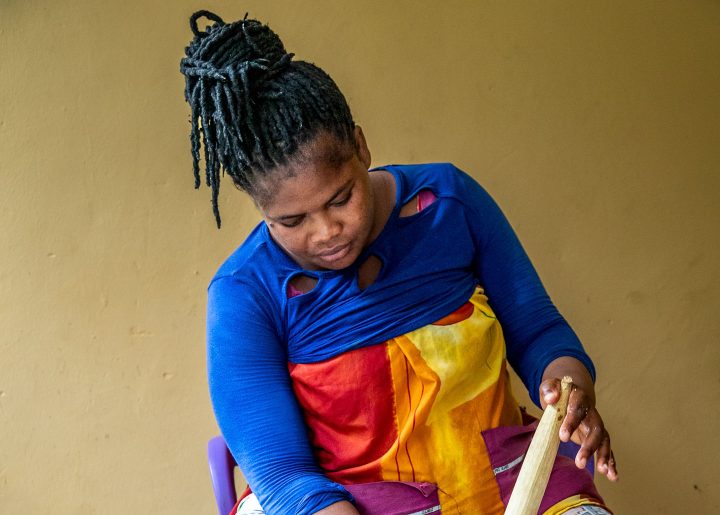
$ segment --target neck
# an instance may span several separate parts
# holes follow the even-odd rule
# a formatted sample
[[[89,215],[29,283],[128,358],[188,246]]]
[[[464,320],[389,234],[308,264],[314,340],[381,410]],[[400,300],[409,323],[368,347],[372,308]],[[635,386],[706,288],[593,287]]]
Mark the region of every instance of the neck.
[[[374,212],[373,225],[370,233],[369,242],[374,241],[383,229],[395,205],[395,184],[394,177],[388,172],[383,169],[370,173],[371,186],[373,193],[373,200]]]

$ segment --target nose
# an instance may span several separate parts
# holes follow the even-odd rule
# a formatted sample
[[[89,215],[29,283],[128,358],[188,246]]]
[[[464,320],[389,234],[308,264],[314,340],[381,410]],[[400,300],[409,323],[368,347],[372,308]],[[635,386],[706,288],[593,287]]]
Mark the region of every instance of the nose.
[[[314,244],[327,244],[332,242],[342,233],[342,223],[327,212],[319,214],[315,217],[312,236]]]

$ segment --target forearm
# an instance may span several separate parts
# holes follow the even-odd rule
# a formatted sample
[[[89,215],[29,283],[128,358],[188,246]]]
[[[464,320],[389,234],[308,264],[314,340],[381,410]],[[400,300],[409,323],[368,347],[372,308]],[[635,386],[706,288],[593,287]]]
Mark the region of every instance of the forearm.
[[[543,379],[543,366],[561,356],[573,357],[583,363],[594,374],[592,362],[586,355],[579,339],[551,301],[530,260],[504,214],[486,191],[468,176],[463,174],[465,196],[461,198],[467,207],[471,231],[476,250],[474,265],[475,273],[489,300],[490,304],[502,326],[507,346],[507,359],[529,390],[532,401],[541,406],[541,401],[538,397],[538,388]]]

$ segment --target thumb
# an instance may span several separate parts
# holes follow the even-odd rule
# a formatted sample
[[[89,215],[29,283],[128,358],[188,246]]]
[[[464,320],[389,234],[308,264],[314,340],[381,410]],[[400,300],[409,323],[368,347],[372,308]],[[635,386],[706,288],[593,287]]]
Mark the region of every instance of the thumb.
[[[540,390],[540,397],[541,403],[543,410],[548,405],[552,405],[556,404],[560,397],[561,381],[557,378],[550,379],[547,379],[541,383],[539,390]]]

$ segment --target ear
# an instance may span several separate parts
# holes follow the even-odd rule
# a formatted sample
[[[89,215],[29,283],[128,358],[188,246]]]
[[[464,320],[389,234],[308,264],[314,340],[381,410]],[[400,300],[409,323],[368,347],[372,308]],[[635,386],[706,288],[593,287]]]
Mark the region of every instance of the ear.
[[[370,169],[371,161],[371,154],[366,141],[362,128],[358,125],[356,125],[354,130],[354,134],[357,148],[358,156],[360,160],[366,168]]]

